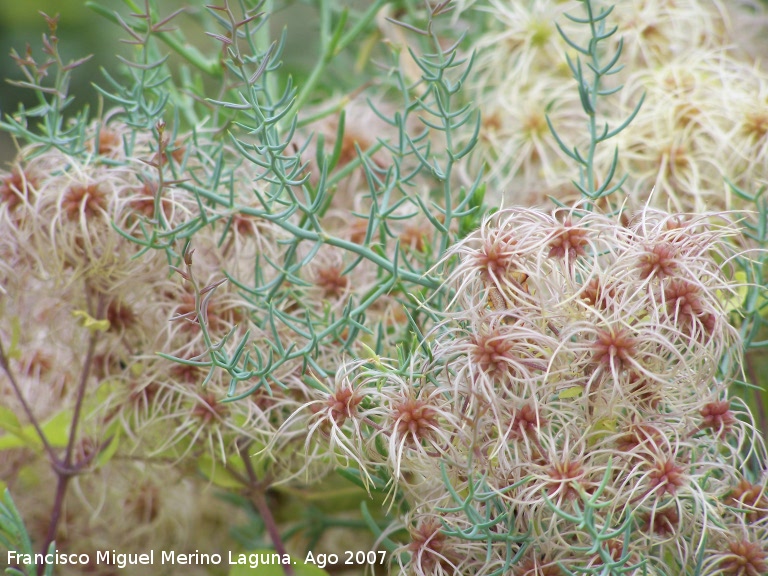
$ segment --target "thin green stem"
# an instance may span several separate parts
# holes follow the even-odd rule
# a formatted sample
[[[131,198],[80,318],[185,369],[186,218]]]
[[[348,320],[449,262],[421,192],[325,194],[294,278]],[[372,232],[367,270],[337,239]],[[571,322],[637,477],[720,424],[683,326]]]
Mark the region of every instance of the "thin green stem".
[[[176,38],[171,32],[160,32],[152,33],[176,53],[196,68],[215,78],[220,78],[223,74],[222,66],[217,58],[207,58],[192,44]],[[113,11],[92,0],[85,1],[85,6],[115,24],[121,24]],[[148,24],[137,23],[133,27],[136,32],[143,34],[152,30]],[[141,8],[131,0],[122,0],[136,14],[141,13]]]
[[[330,10],[328,0],[321,0],[321,53],[307,79],[300,90],[293,105],[292,111],[283,121],[283,125],[289,125],[314,93],[317,85],[329,63],[352,42],[356,39],[358,35],[368,27],[382,7],[392,0],[376,0],[364,13],[348,33],[342,35],[344,18],[337,29],[336,33],[332,36],[324,30],[330,30]]]
[[[89,338],[88,345],[78,384],[75,404],[63,461],[55,458],[52,463],[54,471],[57,477],[57,485],[52,512],[45,541],[41,553],[45,554],[51,544],[55,539],[69,482],[87,462],[79,465],[73,462],[74,451],[78,436],[78,429],[84,400],[98,338],[97,331],[93,330]],[[94,318],[102,319],[106,306],[106,300],[104,295],[99,294]],[[38,575],[43,574],[45,567],[44,563],[38,567]]]
[[[45,434],[42,430],[38,421],[31,409],[25,398],[10,366],[9,359],[3,347],[2,341],[0,341],[0,366],[6,374],[16,395],[20,402],[23,410],[34,429],[51,461],[55,463],[56,455]]]
[[[252,465],[248,451],[248,442],[238,442],[238,450],[245,467],[248,481],[248,495],[260,515],[266,529],[269,534],[276,551],[282,558],[288,554],[273,515],[270,509],[265,496],[265,492],[269,484],[269,479],[261,480],[259,479]],[[286,576],[294,576],[295,572],[290,563],[281,565]]]
[[[98,334],[95,329],[90,336],[86,353],[78,384],[77,393],[72,420],[70,427],[67,446],[63,463],[65,468],[68,469],[73,465],[72,459],[77,438],[77,430],[87,387],[87,383],[93,363],[93,359],[98,338]],[[94,318],[99,319],[103,318],[106,305],[106,298],[100,294],[97,300],[96,312]]]

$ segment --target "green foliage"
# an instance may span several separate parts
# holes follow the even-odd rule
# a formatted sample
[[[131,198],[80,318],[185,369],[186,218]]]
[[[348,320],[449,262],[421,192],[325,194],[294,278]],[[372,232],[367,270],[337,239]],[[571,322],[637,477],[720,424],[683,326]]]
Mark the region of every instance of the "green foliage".
[[[151,228],[142,227],[143,237],[124,235],[147,249],[165,250],[171,262],[185,259],[190,239],[202,227],[224,225],[222,243],[233,221],[221,214],[237,214],[273,224],[288,234],[278,261],[256,261],[257,270],[271,266],[280,272],[273,278],[248,284],[233,276],[227,276],[257,312],[250,319],[255,326],[270,333],[269,350],[250,349],[248,331],[235,343],[231,332],[215,343],[201,324],[208,351],[202,358],[176,361],[213,370],[224,369],[231,377],[229,393],[232,401],[244,398],[258,390],[283,385],[272,376],[285,364],[299,359],[319,374],[328,374],[328,368],[317,364],[318,348],[345,333],[343,350],[348,351],[360,334],[382,334],[382,328],[364,326],[365,313],[382,295],[398,296],[416,318],[419,304],[408,297],[423,288],[434,292],[440,284],[432,271],[455,238],[452,223],[458,221],[460,235],[477,226],[483,214],[480,178],[456,202],[452,179],[453,166],[473,148],[480,116],[467,105],[452,109],[471,66],[471,61],[457,56],[457,43],[443,49],[434,30],[428,36],[434,52],[421,56],[410,53],[422,72],[417,97],[411,80],[393,65],[395,86],[403,102],[403,111],[389,117],[381,110],[376,114],[398,133],[392,141],[381,141],[336,171],[344,135],[343,115],[339,123],[335,147],[328,157],[319,138],[316,159],[321,171],[319,182],[310,184],[305,173],[304,149],[289,151],[297,129],[297,112],[334,56],[363,31],[379,7],[377,3],[361,15],[359,20],[345,32],[345,10],[332,31],[328,9],[321,10],[321,52],[316,68],[298,92],[289,79],[278,78],[285,35],[268,45],[264,41],[266,18],[259,12],[239,21],[230,10],[208,9],[226,34],[214,36],[226,46],[224,85],[233,87],[206,101],[217,122],[227,131],[239,158],[230,157],[222,144],[198,139],[198,154],[204,149],[213,162],[212,170],[184,183],[176,173],[171,176],[193,195],[201,213],[173,229],[160,222]],[[301,274],[322,245],[346,251],[353,260],[344,273],[349,274],[364,260],[378,267],[378,286],[347,305],[338,317],[317,317],[316,313],[287,314],[280,309],[290,294],[284,284],[301,285]],[[147,30],[162,30],[160,18],[151,13],[141,16],[152,25],[125,27],[144,47],[140,62],[131,66],[132,81],[117,92],[104,91],[105,96],[125,107],[128,122],[135,126],[152,126],[170,105],[177,116],[184,102],[170,100],[165,59],[153,53]],[[359,215],[367,220],[366,240],[359,244],[327,233],[320,221],[331,204],[340,181],[354,168],[363,170],[370,189],[371,213]],[[392,222],[424,217],[438,230],[437,240],[420,255],[405,250],[393,237]],[[235,171],[243,160],[253,168],[255,187],[249,204],[237,199],[233,190]],[[433,179],[440,189],[426,198],[412,191],[419,178]],[[454,132],[471,120],[475,125],[474,134],[462,145],[455,144]],[[382,171],[371,159],[379,148],[391,153],[394,164]],[[198,309],[202,309],[219,284],[196,288]],[[282,328],[287,328],[305,341],[304,345],[283,344]],[[418,115],[424,127],[412,136],[409,126]],[[182,276],[194,283],[194,276],[188,264]],[[171,248],[182,241],[187,243],[179,256]],[[182,115],[198,118],[196,105]],[[435,149],[435,135],[444,142],[444,150]],[[158,138],[163,139],[164,125],[158,124]],[[296,256],[305,246],[310,246],[305,257]],[[226,40],[243,36],[243,43]]]
[[[0,435],[0,451],[24,447],[33,448],[42,452],[43,445],[41,439],[36,433],[34,426],[30,424],[22,426],[14,412],[8,408],[0,407],[0,429],[4,430],[6,434]],[[57,414],[42,425],[41,429],[44,433],[49,444],[55,447],[63,447],[67,445],[69,430],[72,420],[72,411],[65,411]]]
[[[623,175],[617,183],[612,183],[616,174],[619,152],[617,147],[606,174],[596,175],[594,163],[597,147],[617,135],[628,126],[639,112],[645,96],[639,100],[631,114],[618,126],[611,128],[606,122],[599,126],[599,100],[618,92],[623,86],[605,87],[605,80],[621,71],[620,59],[623,47],[623,39],[619,39],[613,54],[607,57],[604,53],[604,44],[616,34],[618,26],[609,27],[608,19],[615,6],[602,7],[597,11],[591,0],[584,0],[583,4],[587,17],[582,17],[566,14],[567,18],[577,24],[590,27],[591,39],[585,47],[570,39],[558,24],[557,28],[567,45],[577,53],[575,60],[566,54],[568,65],[577,83],[577,87],[582,107],[588,118],[589,139],[586,152],[582,152],[576,145],[572,147],[563,142],[548,117],[549,127],[562,151],[579,165],[579,182],[573,181],[583,197],[593,202],[603,197],[609,196],[621,189],[628,175]],[[586,70],[582,61],[582,57],[586,59]]]
[[[5,488],[0,503],[0,544],[7,550],[26,555],[34,555],[31,541],[24,523],[7,488]],[[5,573],[15,576],[39,576],[35,565],[29,565],[19,569],[10,567],[6,568]],[[42,574],[48,576],[52,576],[54,566],[51,564],[46,566]],[[55,543],[51,542],[47,550],[48,553],[52,553],[56,550]]]

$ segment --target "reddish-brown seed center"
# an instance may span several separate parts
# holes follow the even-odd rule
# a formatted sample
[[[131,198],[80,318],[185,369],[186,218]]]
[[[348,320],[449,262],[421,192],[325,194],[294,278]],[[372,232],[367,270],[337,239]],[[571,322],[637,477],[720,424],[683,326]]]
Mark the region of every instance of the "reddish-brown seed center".
[[[720,574],[728,576],[764,576],[768,571],[768,554],[761,544],[744,540],[729,542],[727,555],[722,559],[719,566]]]
[[[342,388],[327,400],[327,404],[332,417],[337,425],[341,426],[347,418],[352,417],[356,411],[358,406],[364,398],[360,395],[356,394],[352,388]]]
[[[700,411],[703,420],[701,424],[701,429],[710,428],[720,432],[725,432],[730,430],[736,421],[736,417],[730,409],[730,402],[726,400],[707,403]]]
[[[78,220],[81,210],[87,219],[91,219],[105,211],[107,207],[107,200],[106,195],[99,185],[93,183],[88,185],[74,184],[67,189],[62,200],[62,207],[66,215],[69,220]]]
[[[395,408],[396,429],[400,437],[406,437],[409,441],[418,442],[425,438],[429,437],[437,427],[437,421],[436,410],[420,399],[408,398],[398,404]]]
[[[344,293],[348,286],[349,282],[349,278],[343,274],[343,267],[340,265],[329,265],[331,266],[319,267],[315,273],[315,284],[323,290],[324,297],[340,297]]]
[[[659,278],[663,278],[673,275],[677,268],[675,247],[668,243],[660,243],[647,248],[645,252],[639,258],[638,266],[640,278],[644,280],[652,276]]]
[[[685,484],[685,478],[683,468],[677,465],[673,459],[661,458],[654,463],[654,468],[649,472],[649,477],[651,489],[656,489],[659,497],[666,493],[674,495],[678,488]]]
[[[629,335],[628,331],[621,329],[617,330],[611,329],[606,330],[601,330],[597,332],[596,339],[592,346],[592,360],[594,363],[601,364],[607,367],[621,368],[627,365],[636,353],[637,340]]]
[[[580,462],[567,460],[563,462],[555,462],[548,470],[549,481],[546,488],[549,496],[558,496],[565,499],[572,499],[578,496],[579,493],[577,487],[584,475],[584,469]]]
[[[564,258],[567,256],[569,260],[573,261],[576,257],[585,255],[588,242],[588,230],[582,228],[574,227],[566,222],[549,243],[550,249],[548,256],[551,258]]]

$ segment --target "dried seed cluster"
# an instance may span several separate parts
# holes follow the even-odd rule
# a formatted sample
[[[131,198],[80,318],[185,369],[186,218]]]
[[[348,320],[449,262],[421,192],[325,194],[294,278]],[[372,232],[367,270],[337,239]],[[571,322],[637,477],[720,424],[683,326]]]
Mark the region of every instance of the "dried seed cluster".
[[[428,337],[433,355],[417,372],[431,374],[430,386],[443,391],[441,438],[432,437],[430,450],[407,444],[395,476],[407,492],[414,492],[412,557],[407,569],[419,574],[489,573],[508,565],[515,575],[587,573],[606,566],[614,574],[668,574],[692,566],[700,556],[709,574],[762,574],[767,556],[765,451],[748,412],[727,393],[740,361],[739,337],[728,321],[727,303],[734,293],[729,243],[735,228],[716,214],[680,218],[647,208],[622,225],[611,218],[574,209],[551,212],[516,208],[500,211],[452,251],[461,258],[448,281],[456,292],[446,320]],[[423,529],[439,522],[441,539],[425,540]],[[743,453],[746,445],[755,447],[752,455]]]

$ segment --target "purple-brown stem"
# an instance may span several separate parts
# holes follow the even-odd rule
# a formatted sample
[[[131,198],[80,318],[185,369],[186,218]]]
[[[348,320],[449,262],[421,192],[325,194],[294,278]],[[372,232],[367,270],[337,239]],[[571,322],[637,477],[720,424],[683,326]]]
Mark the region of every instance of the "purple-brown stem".
[[[287,554],[283,541],[268,504],[265,497],[265,490],[268,485],[268,480],[259,480],[256,474],[247,451],[248,443],[243,443],[238,446],[241,459],[243,460],[248,477],[249,489],[249,495],[264,523],[277,553],[282,557]],[[295,576],[295,572],[290,564],[286,564],[282,566],[285,576]]]
[[[73,463],[74,448],[77,440],[77,431],[88,381],[92,365],[97,339],[97,335],[95,331],[90,336],[86,355],[78,384],[76,400],[66,448],[63,460],[54,456],[52,460],[52,466],[57,478],[57,486],[48,530],[42,550],[43,555],[47,552],[49,546],[55,539],[62,512],[68,484],[72,477],[79,473],[91,460],[87,458],[84,462]],[[106,301],[103,295],[99,295],[95,317],[100,320],[105,312]],[[42,576],[46,567],[42,563],[38,568],[38,575]]]
[[[287,553],[278,529],[262,491],[258,490],[252,494],[252,499],[263,521],[272,541],[276,551],[281,557]],[[286,576],[294,576],[295,572],[290,564],[286,564],[282,566]]]
[[[87,382],[90,375],[95,349],[97,338],[95,330],[90,337],[85,359],[78,385],[76,401],[74,409],[73,418],[71,423],[64,461],[65,468],[70,468],[72,465],[72,459],[77,436],[77,430],[85,394]],[[95,317],[100,320],[105,313],[106,302],[104,296],[99,295]]]
[[[6,354],[1,341],[0,342],[0,366],[2,367],[9,379],[14,392],[18,398],[27,417],[41,441],[46,452],[52,462],[56,462],[57,458],[29,405],[24,397],[12,371],[11,370],[9,360]]]

